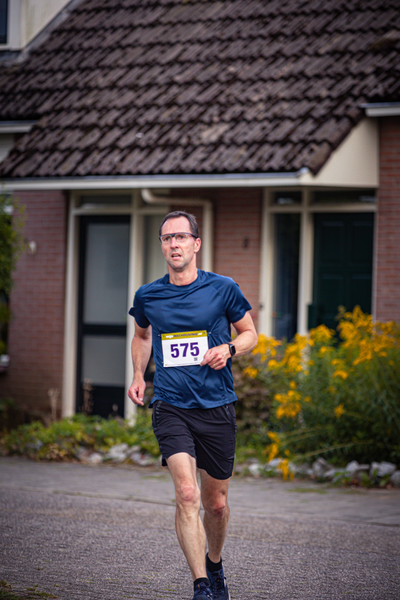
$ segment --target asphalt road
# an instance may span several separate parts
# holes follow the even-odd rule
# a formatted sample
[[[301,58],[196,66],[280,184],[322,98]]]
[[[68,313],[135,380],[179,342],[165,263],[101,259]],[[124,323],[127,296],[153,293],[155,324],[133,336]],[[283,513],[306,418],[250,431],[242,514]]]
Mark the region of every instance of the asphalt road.
[[[0,579],[9,582],[15,591],[35,587],[39,591],[49,593],[61,600],[115,600],[125,598],[140,600],[170,599],[192,600],[192,589],[189,572],[176,539],[174,527],[174,494],[169,476],[166,470],[59,463],[38,463],[12,458],[0,458]],[[400,600],[400,490],[338,489],[303,481],[284,483],[277,479],[245,479],[233,478],[230,491],[231,519],[223,556],[232,600],[354,600]]]

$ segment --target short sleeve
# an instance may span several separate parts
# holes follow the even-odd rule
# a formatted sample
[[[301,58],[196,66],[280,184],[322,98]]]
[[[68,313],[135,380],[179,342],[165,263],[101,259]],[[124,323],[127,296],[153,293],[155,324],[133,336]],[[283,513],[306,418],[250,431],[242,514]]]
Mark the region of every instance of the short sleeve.
[[[228,318],[231,323],[235,323],[242,319],[248,311],[252,309],[252,307],[246,299],[243,294],[238,284],[233,280],[229,278],[225,294],[226,308],[226,313]]]
[[[143,297],[142,299],[141,288],[136,293],[134,299],[133,305],[129,311],[129,315],[133,316],[139,327],[145,328],[149,327],[150,323],[145,315],[144,310]]]

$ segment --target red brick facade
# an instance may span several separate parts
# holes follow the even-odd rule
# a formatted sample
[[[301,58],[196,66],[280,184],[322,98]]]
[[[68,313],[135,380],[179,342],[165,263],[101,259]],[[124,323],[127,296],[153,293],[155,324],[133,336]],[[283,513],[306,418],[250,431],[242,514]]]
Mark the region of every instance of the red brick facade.
[[[20,405],[32,410],[48,411],[50,407],[48,389],[59,388],[61,401],[62,385],[64,328],[65,285],[66,227],[66,201],[63,192],[51,192],[20,192],[16,194],[21,204],[25,206],[26,221],[24,231],[27,241],[36,241],[37,249],[35,254],[23,254],[17,265],[10,301],[12,320],[9,327],[9,340],[8,349],[11,363],[7,373],[0,374],[0,397],[10,396]]]
[[[376,243],[375,254],[376,258],[375,307],[375,316],[377,320],[384,321],[394,320],[400,322],[400,117],[380,118],[380,184],[378,192],[378,207],[376,223]]]
[[[252,314],[253,318],[257,322],[259,304],[260,251],[261,215],[262,193],[260,189],[239,189],[232,188],[218,190],[215,195],[215,218],[214,271],[219,274],[232,277],[240,286],[243,293],[253,307]]]

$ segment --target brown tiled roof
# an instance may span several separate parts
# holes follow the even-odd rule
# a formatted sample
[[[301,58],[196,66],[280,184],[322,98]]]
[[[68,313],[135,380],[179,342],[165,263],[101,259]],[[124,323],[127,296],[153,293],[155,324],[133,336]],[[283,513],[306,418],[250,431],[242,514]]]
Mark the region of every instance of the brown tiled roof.
[[[292,172],[308,166],[315,174],[363,115],[362,102],[400,100],[400,0],[186,0],[84,0],[76,5],[69,17],[20,63],[0,69],[0,120],[39,119],[30,133],[21,138],[1,167],[1,177],[52,177],[125,175]]]

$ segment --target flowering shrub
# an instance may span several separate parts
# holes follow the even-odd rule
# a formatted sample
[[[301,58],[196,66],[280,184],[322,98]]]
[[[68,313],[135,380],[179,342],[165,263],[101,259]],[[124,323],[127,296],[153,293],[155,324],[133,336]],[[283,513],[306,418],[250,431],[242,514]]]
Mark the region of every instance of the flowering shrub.
[[[341,463],[355,459],[361,462],[388,460],[400,462],[400,325],[395,323],[373,323],[372,318],[356,307],[353,312],[340,311],[338,328],[339,339],[335,332],[322,325],[310,331],[308,336],[296,335],[291,343],[284,344],[272,338],[260,336],[258,345],[253,352],[253,364],[244,369],[244,375],[265,385],[269,399],[274,398],[269,419],[269,428],[265,453],[269,460],[278,457],[282,457],[282,464],[290,458],[311,459],[317,455],[322,455],[334,462]]]

